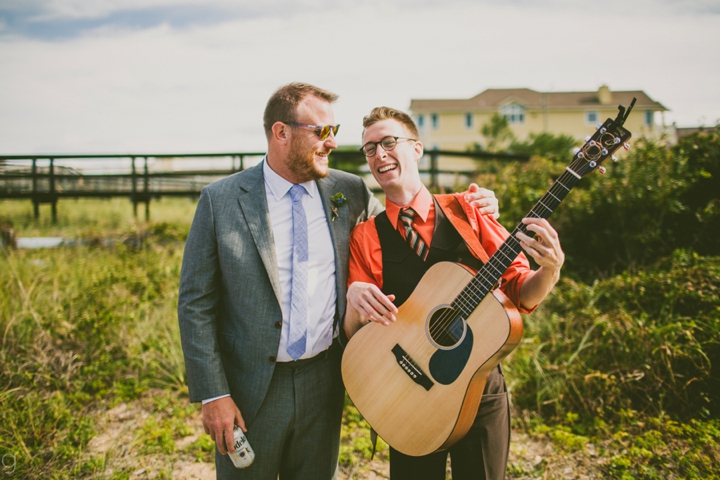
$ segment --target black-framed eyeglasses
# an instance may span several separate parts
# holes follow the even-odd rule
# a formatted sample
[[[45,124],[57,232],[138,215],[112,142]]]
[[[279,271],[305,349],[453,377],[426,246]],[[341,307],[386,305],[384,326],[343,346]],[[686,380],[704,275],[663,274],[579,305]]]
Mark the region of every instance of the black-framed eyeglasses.
[[[366,157],[371,157],[375,155],[377,150],[377,146],[381,145],[385,151],[392,151],[396,146],[399,140],[418,141],[415,139],[404,137],[390,136],[386,136],[378,142],[368,142],[361,147],[360,150]]]
[[[307,124],[295,122],[282,122],[286,124],[297,127],[308,128],[314,130],[314,133],[318,136],[321,141],[327,139],[331,131],[335,137],[336,136],[340,126],[340,124],[332,125],[317,125]]]

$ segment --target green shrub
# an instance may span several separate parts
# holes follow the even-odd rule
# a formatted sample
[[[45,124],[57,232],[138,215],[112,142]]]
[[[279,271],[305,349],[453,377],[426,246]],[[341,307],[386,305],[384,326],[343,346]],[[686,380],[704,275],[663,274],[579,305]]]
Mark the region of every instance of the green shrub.
[[[162,386],[179,391],[184,383],[184,369],[175,312],[182,246],[164,243],[169,229],[161,226],[160,246],[150,238],[139,247],[128,247],[120,243],[108,248],[82,246],[37,250],[0,251],[0,385],[0,456],[14,459],[14,474],[19,478],[75,478],[88,469],[94,472],[93,459],[83,465],[82,454],[94,432],[90,413],[100,405],[135,398],[152,386]]]
[[[534,410],[547,419],[562,419],[567,412],[579,413],[587,423],[602,417],[606,422],[626,423],[626,412],[637,412],[645,416],[669,415],[675,419],[710,418],[720,416],[720,402],[717,395],[720,389],[720,257],[700,257],[696,254],[679,251],[671,258],[660,262],[654,267],[635,273],[626,273],[588,286],[565,278],[536,313],[525,317],[525,338],[512,357],[509,367],[513,372],[515,402],[522,408]]]
[[[631,152],[617,163],[607,162],[609,168],[605,175],[590,174],[582,178],[549,220],[559,233],[566,256],[565,275],[588,283],[597,278],[604,278],[632,268],[640,268],[653,264],[657,259],[671,255],[676,249],[689,249],[705,255],[720,255],[720,126],[705,133],[684,138],[674,147],[642,139],[636,141]],[[533,156],[530,162],[507,164],[499,169],[493,163],[476,181],[481,185],[493,189],[500,200],[501,214],[500,220],[510,231],[526,215],[567,166],[567,162]]]

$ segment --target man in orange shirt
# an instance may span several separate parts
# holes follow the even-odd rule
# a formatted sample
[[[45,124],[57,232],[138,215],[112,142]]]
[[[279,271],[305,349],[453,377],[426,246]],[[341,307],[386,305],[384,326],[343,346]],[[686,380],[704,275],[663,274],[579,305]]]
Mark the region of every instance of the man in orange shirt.
[[[387,107],[378,107],[364,118],[363,150],[373,175],[386,194],[386,211],[357,226],[351,234],[347,305],[344,328],[349,338],[366,323],[373,321],[387,325],[395,320],[396,307],[406,300],[429,267],[439,261],[454,260],[477,270],[482,264],[481,259],[474,257],[461,233],[453,225],[458,221],[465,221],[471,228],[462,230],[476,236],[489,257],[501,246],[509,234],[491,215],[482,214],[461,195],[454,195],[464,215],[457,215],[440,207],[439,198],[445,203],[449,198],[433,197],[421,182],[417,164],[424,152],[415,123],[406,113]],[[419,457],[408,456],[391,448],[390,474],[392,480],[444,479],[447,454],[451,456],[454,479],[503,479],[505,474],[510,440],[509,404],[501,367],[497,367],[489,376],[478,413],[469,434],[448,450]],[[540,265],[536,271],[531,270],[527,258],[521,253],[501,277],[500,288],[521,312],[529,313],[544,299],[557,282],[564,257],[556,232],[545,219],[524,218],[527,229],[535,234],[535,239],[519,232],[517,236],[523,248]]]

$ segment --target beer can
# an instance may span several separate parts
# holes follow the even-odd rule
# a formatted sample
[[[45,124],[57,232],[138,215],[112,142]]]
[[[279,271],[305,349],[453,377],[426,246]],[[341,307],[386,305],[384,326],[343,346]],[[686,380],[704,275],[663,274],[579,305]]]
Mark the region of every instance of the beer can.
[[[253,463],[255,456],[254,452],[250,446],[248,441],[242,429],[235,425],[234,428],[234,445],[235,453],[228,453],[229,456],[236,468],[245,468]]]

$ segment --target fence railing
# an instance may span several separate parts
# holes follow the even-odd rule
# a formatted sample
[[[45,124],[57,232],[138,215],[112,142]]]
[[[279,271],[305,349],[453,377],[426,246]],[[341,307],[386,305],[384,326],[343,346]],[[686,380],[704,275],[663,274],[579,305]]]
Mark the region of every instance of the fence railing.
[[[139,204],[145,204],[145,218],[149,220],[151,200],[167,196],[197,196],[204,186],[220,178],[240,171],[259,162],[265,154],[261,152],[234,152],[230,153],[100,155],[48,155],[0,156],[0,199],[27,199],[33,202],[35,218],[39,218],[39,205],[50,203],[53,221],[57,220],[57,202],[63,198],[96,197],[100,198],[127,197],[131,200],[136,217]],[[528,161],[528,156],[440,150],[429,150],[426,154],[420,170],[430,187],[439,187],[442,175],[465,176],[471,179],[477,172],[478,168],[440,168],[440,164],[451,164],[453,158],[462,157],[480,160],[492,159],[510,161]],[[330,155],[330,163],[332,167],[370,178],[364,156],[356,151],[336,151]]]

